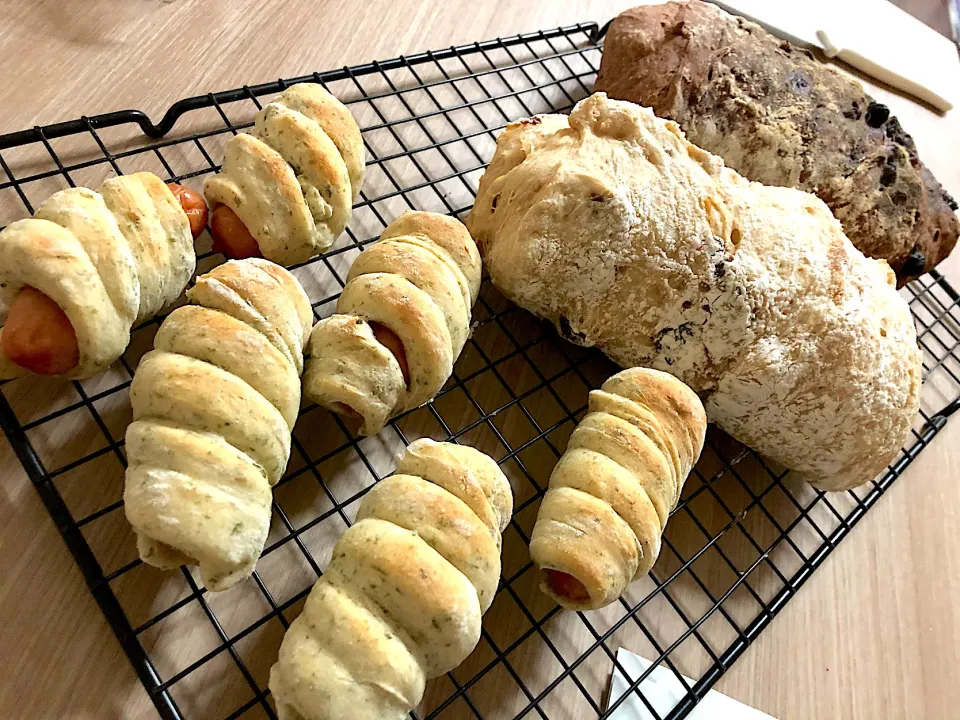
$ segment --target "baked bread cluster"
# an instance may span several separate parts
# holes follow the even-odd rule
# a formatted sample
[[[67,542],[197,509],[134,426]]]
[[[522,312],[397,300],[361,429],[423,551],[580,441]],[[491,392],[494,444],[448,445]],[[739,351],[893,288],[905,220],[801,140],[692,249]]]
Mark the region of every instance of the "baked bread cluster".
[[[624,367],[647,366],[671,372],[701,395],[709,418],[742,442],[803,475],[820,489],[850,488],[874,478],[893,459],[908,436],[919,405],[921,357],[909,308],[896,291],[894,276],[886,262],[867,258],[853,247],[823,201],[802,191],[748,182],[713,155],[687,142],[677,124],[657,118],[650,110],[597,93],[579,103],[569,116],[540,116],[509,125],[499,138],[496,154],[481,182],[477,201],[468,222],[495,285],[517,304],[553,322],[563,336],[581,345],[596,346]]]
[[[206,182],[214,247],[236,258],[200,277],[160,327],[129,388],[134,421],[127,427],[124,505],[143,563],[166,569],[195,564],[207,590],[224,591],[252,575],[268,536],[273,487],[285,472],[302,397],[360,421],[360,435],[376,435],[394,416],[430,401],[447,382],[468,339],[485,259],[493,283],[513,302],[553,322],[564,339],[600,349],[625,368],[590,393],[588,408],[553,471],[532,532],[529,550],[545,593],[567,609],[588,610],[606,607],[655,565],[668,519],[703,448],[707,420],[825,490],[848,489],[874,478],[900,452],[919,408],[922,360],[909,308],[897,292],[893,266],[902,283],[931,268],[953,248],[958,232],[956,206],[917,158],[911,138],[857,86],[751,25],[697,1],[629,11],[612,24],[597,85],[675,118],[704,150],[687,140],[680,126],[643,107],[595,93],[565,115],[539,115],[506,126],[466,226],[442,214],[406,211],[354,260],[333,315],[316,323],[308,297],[294,275],[277,263],[298,264],[328,249],[349,222],[364,176],[363,138],[347,108],[317,84],[294,85],[257,112],[253,129],[229,140],[221,171]],[[422,701],[427,680],[457,668],[475,648],[500,580],[502,535],[513,513],[512,487],[495,460],[470,447],[419,439],[398,456],[396,473],[371,487],[282,643],[268,682],[280,720],[402,720]],[[0,338],[0,379],[31,370],[81,379],[98,373],[124,353],[133,323],[152,317],[181,294],[195,269],[194,238],[206,225],[207,205],[147,172],[56,193],[35,214],[0,232],[0,290],[15,321]]]
[[[280,720],[401,720],[422,701],[425,681],[457,667],[472,651],[480,638],[481,616],[491,605],[500,575],[501,533],[511,518],[513,502],[510,484],[492,459],[473,448],[421,439],[411,444],[398,458],[396,474],[379,482],[363,499],[354,525],[346,531],[332,551],[331,562],[308,596],[304,610],[287,631],[269,680]]]
[[[648,573],[660,554],[661,537],[671,511],[677,506],[684,483],[702,451],[707,423],[704,409],[696,394],[672,375],[655,370],[634,367],[614,375],[589,395],[588,414],[580,421],[569,440],[565,452],[554,469],[531,536],[530,554],[541,573],[541,589],[566,608],[579,610],[596,609],[614,602],[632,581]]]
[[[888,109],[868,96],[861,85],[815,59],[810,52],[771,35],[755,24],[731,15],[711,3],[693,0],[637,7],[614,18],[606,37],[595,89],[615,98],[651,107],[657,116],[676,121],[692,143],[718,156],[747,179],[770,185],[795,187],[815,194],[828,205],[854,246],[868,256],[888,260],[901,285],[933,268],[954,249],[960,229],[956,203],[919,159],[915,143]]]
[[[127,470],[124,495],[126,515],[135,531],[142,561],[168,570],[184,564],[197,565],[207,589],[221,591],[250,576],[266,541],[271,515],[271,488],[285,471],[290,452],[290,437],[299,409],[303,349],[312,319],[311,306],[300,284],[288,271],[261,258],[229,262],[200,277],[187,294],[191,304],[178,308],[166,318],[155,337],[155,349],[142,358],[129,391],[134,420],[126,431]]]

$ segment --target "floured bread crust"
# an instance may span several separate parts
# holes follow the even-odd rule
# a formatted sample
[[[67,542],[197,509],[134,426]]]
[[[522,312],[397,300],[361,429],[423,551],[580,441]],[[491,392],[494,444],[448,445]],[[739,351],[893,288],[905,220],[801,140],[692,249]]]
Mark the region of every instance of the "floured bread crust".
[[[613,20],[606,36],[596,88],[612,97],[650,107],[659,117],[677,121],[690,141],[723,158],[726,164],[751,180],[770,185],[792,187],[816,194],[829,206],[853,244],[867,256],[888,260],[901,285],[933,268],[953,250],[960,230],[956,203],[921,161],[914,141],[885,106],[871,99],[859,83],[814,58],[808,50],[796,47],[741,17],[732,16],[711,2],[691,1],[646,5],[628,10]]]
[[[896,293],[894,276],[885,262],[867,259],[851,245],[825,204],[804,192],[747,182],[716,157],[687,142],[678,127],[633,104],[609,100],[601,92],[581,102],[568,118],[541,116],[509,125],[498,141],[498,151],[483,179],[468,225],[483,252],[492,280],[512,301],[554,322],[563,336],[579,344],[598,347],[623,366],[651,366],[670,371],[701,394],[710,419],[755,449],[805,475],[820,488],[849,488],[873,478],[894,456],[905,440],[919,404],[921,357],[907,303]]]

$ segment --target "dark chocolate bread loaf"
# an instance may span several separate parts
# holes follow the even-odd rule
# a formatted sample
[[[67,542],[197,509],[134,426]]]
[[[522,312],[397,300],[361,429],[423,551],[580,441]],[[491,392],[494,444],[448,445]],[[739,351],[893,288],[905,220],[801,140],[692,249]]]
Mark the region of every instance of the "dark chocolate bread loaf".
[[[722,157],[729,166],[748,178],[765,184],[795,187],[814,193],[828,205],[855,246],[869,256],[888,260],[901,285],[931,269],[952,251],[960,231],[956,203],[920,161],[913,141],[886,107],[873,101],[860,85],[813,58],[812,53],[772,36],[759,26],[729,14],[711,4],[694,0],[639,7],[625,12],[614,20],[606,37],[596,90],[652,108],[657,115],[677,121],[691,142]]]

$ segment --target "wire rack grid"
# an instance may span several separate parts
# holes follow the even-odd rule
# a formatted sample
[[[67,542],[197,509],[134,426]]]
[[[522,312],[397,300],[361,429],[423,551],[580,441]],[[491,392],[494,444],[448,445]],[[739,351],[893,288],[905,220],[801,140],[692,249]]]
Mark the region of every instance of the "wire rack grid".
[[[585,407],[588,392],[616,370],[601,354],[567,344],[536,319],[513,306],[485,281],[474,315],[473,335],[455,366],[454,375],[434,401],[391,422],[378,437],[358,438],[338,418],[313,405],[302,409],[287,473],[276,488],[271,533],[254,577],[223,594],[207,593],[192,570],[164,574],[141,563],[122,510],[123,432],[130,419],[128,389],[137,360],[150,348],[160,317],[138,327],[122,360],[102,376],[78,383],[22,378],[0,386],[0,423],[162,718],[276,718],[266,681],[281,640],[369,487],[392,471],[394,457],[406,442],[425,436],[469,444],[495,457],[513,484],[517,508],[503,542],[503,578],[476,650],[458,669],[431,682],[414,718],[607,718],[632,693],[655,718],[684,718],[941,428],[960,397],[960,312],[957,295],[942,277],[932,272],[904,290],[914,312],[925,357],[923,408],[911,441],[885,475],[857,491],[827,495],[814,491],[714,429],[667,529],[662,554],[654,570],[611,607],[588,613],[563,613],[541,593],[526,545],[550,473]],[[107,176],[144,170],[199,188],[232,135],[248,126],[260,105],[292,82],[320,81],[346,102],[362,127],[368,159],[364,189],[348,231],[327,254],[293,269],[311,298],[317,319],[331,313],[352,259],[401,211],[411,207],[463,216],[469,209],[499,130],[509,121],[545,111],[564,112],[589,93],[598,67],[601,31],[592,22],[191,98],[175,104],[157,126],[140,112],[113,113],[0,136],[0,226],[24,215],[53,191],[69,185],[97,186]],[[684,688],[680,703],[666,708],[647,697],[643,683],[655,667],[665,667]],[[616,659],[621,646],[653,660],[649,670],[633,678]],[[205,235],[198,244],[198,273],[220,262]],[[610,674],[622,673],[630,691],[609,698]]]

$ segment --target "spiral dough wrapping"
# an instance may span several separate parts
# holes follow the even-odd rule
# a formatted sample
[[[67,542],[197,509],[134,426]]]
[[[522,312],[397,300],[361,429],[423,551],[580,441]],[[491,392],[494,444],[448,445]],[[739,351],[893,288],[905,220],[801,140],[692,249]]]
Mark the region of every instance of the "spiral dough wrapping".
[[[401,720],[421,701],[426,680],[455,668],[471,653],[480,637],[481,615],[491,604],[499,580],[501,534],[513,511],[511,486],[494,461],[475,449],[423,439],[413,442],[398,459],[397,474],[382,481],[367,494],[358,510],[357,521],[336,544],[329,567],[310,593],[302,614],[293,622],[284,639],[269,680],[280,720]]]
[[[64,311],[76,334],[80,362],[65,376],[82,380],[100,373],[119,358],[128,346],[132,324],[152,317],[180,295],[195,270],[195,253],[189,222],[174,194],[155,174],[144,172],[109,179],[96,191],[85,188],[71,188],[54,193],[37,210],[33,218],[13,222],[0,233],[0,294],[8,306],[23,286],[33,287],[54,301]],[[17,377],[28,372],[0,353],[0,378]]]
[[[463,225],[450,217],[428,212],[406,212],[386,228],[378,242],[356,257],[337,305],[337,314],[318,322],[311,333],[303,392],[308,399],[330,408],[346,406],[362,417],[361,435],[377,434],[394,414],[420,406],[436,395],[451,374],[453,365],[469,335],[471,309],[479,293],[481,265],[478,249]],[[379,323],[396,335],[403,347],[410,371],[408,384],[395,355],[376,339],[370,323]]]
[[[270,522],[271,489],[285,470],[290,450],[290,434],[299,410],[302,352],[312,317],[309,301],[297,280],[283,268],[260,258],[229,262],[200,277],[188,294],[191,304],[171,312],[157,333],[154,350],[144,356],[135,375],[130,391],[134,420],[126,432],[128,466],[124,497],[126,514],[137,535],[141,558],[148,564],[167,569],[195,563],[208,590],[223,591],[251,574],[265,542]]]
[[[589,396],[588,413],[573,432],[566,450],[552,474],[531,537],[530,556],[541,571],[541,589],[564,606],[573,609],[597,609],[617,600],[630,582],[648,573],[660,553],[661,536],[671,510],[676,507],[684,482],[702,451],[707,423],[703,407],[695,393],[673,376],[656,370],[634,368],[617,373]]]
[[[359,197],[364,168],[363,140],[358,126],[347,108],[318,84],[305,83],[295,85],[281,93],[256,115],[252,134],[242,133],[231,139],[225,151],[222,171],[205,182],[204,192],[210,206],[226,205],[238,216],[257,243],[265,259],[286,265],[303,262],[328,249],[350,220],[353,202]]]

